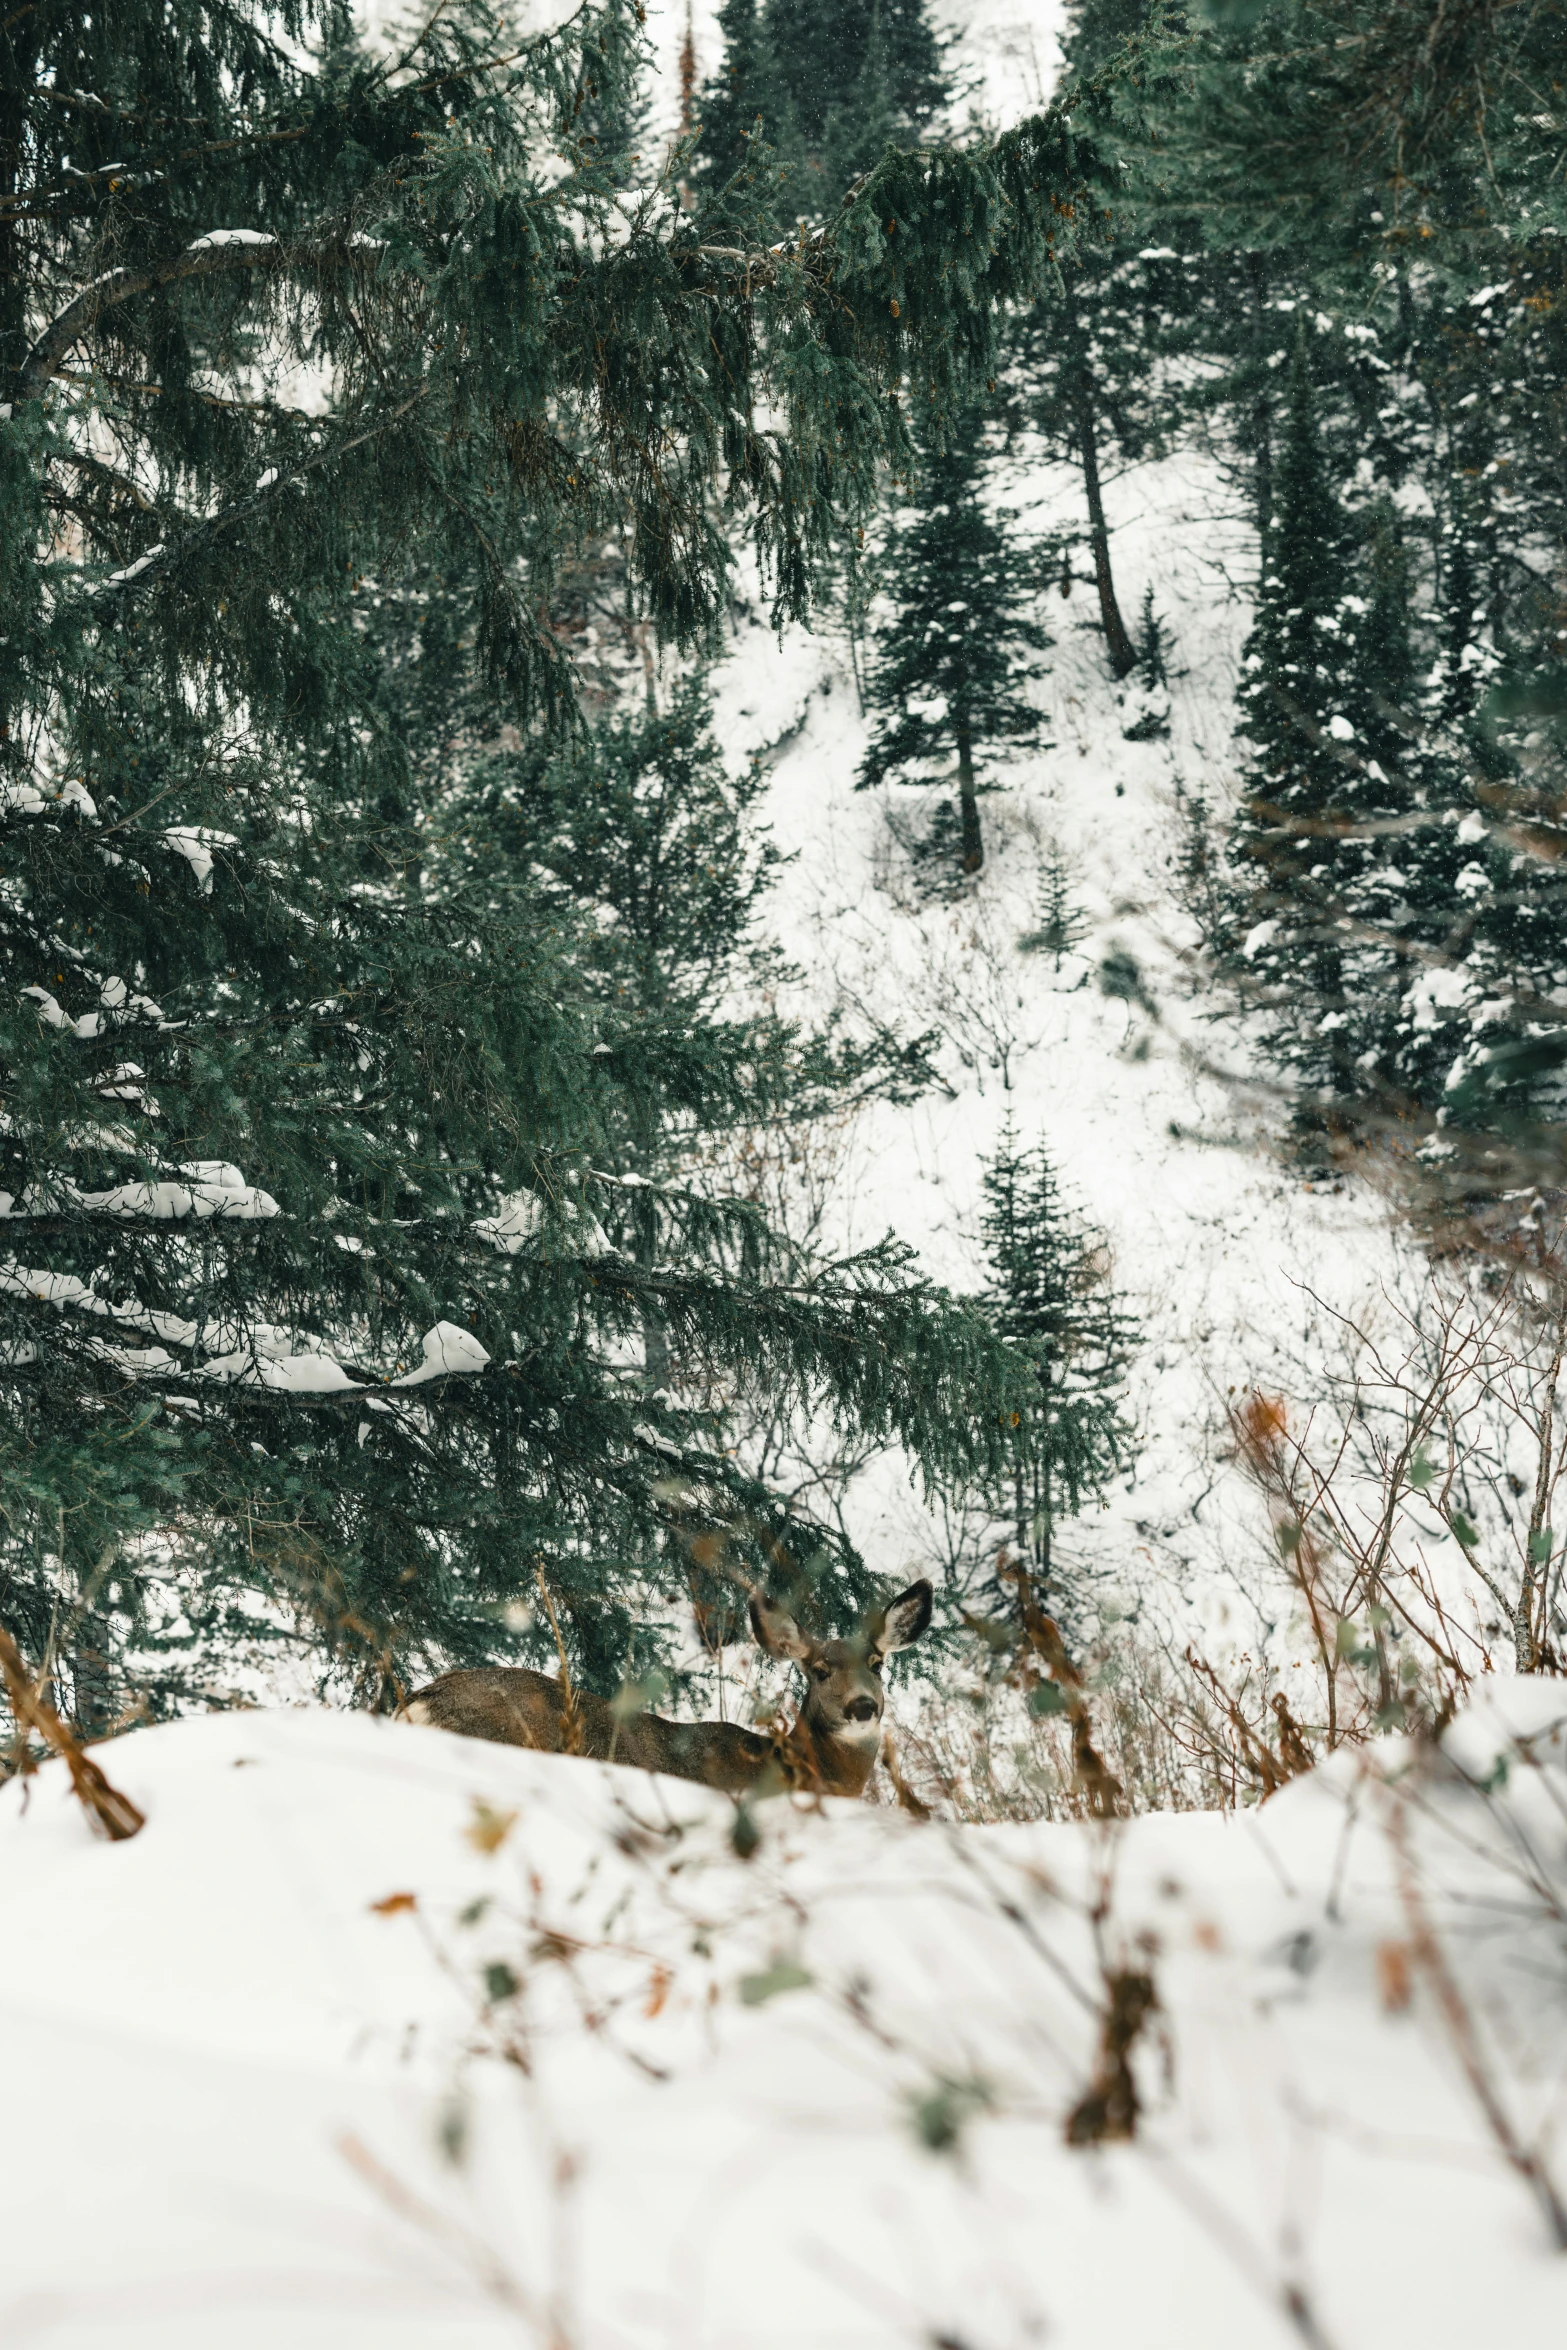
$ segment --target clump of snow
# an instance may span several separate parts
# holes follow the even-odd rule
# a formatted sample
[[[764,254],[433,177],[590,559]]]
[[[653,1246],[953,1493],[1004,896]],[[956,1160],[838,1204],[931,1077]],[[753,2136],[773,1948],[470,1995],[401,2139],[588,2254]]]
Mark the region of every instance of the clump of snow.
[[[246,246],[254,248],[275,247],[278,241],[271,234],[244,228],[229,228],[210,231],[192,241],[187,250],[191,252],[234,246]]]
[[[106,576],[100,585],[103,590],[115,589],[131,583],[152,567],[166,552],[164,544],[160,542],[129,565],[119,569]]]
[[[394,1386],[407,1388],[454,1373],[475,1374],[482,1371],[492,1358],[472,1333],[444,1320],[437,1323],[422,1339],[422,1361],[419,1366],[390,1382]]]
[[[1421,972],[1406,992],[1405,1001],[1416,1033],[1429,1032],[1437,1027],[1442,1014],[1461,1009],[1468,998],[1472,984],[1472,976],[1459,966],[1433,965]]]
[[[516,1255],[536,1241],[543,1222],[543,1204],[537,1194],[527,1191],[518,1191],[503,1196],[494,1215],[474,1220],[473,1229],[477,1235],[507,1255]]]
[[[212,892],[213,849],[235,845],[237,836],[210,827],[181,825],[165,828],[162,836],[167,845],[189,861],[194,878],[204,895]]]

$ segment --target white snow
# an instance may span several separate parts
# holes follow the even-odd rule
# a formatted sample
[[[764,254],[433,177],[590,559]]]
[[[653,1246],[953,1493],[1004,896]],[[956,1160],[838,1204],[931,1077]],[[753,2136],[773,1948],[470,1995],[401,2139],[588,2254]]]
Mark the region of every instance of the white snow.
[[[516,1255],[536,1240],[543,1222],[543,1203],[536,1194],[528,1191],[520,1191],[502,1196],[495,1215],[474,1220],[474,1232],[507,1255]]]
[[[492,1358],[471,1332],[443,1319],[422,1338],[422,1364],[389,1383],[400,1388],[412,1387],[452,1373],[474,1374],[482,1371]]]
[[[55,1214],[68,1207],[113,1217],[137,1217],[159,1221],[216,1218],[233,1221],[268,1219],[280,1213],[278,1203],[265,1191],[247,1182],[240,1170],[222,1161],[181,1164],[176,1176],[127,1183],[96,1191],[85,1191],[62,1177],[52,1178],[46,1192],[26,1195],[17,1213]],[[140,1099],[155,1112],[157,1104],[146,1101],[142,1087],[121,1081],[98,1087],[104,1096]],[[113,1073],[116,1080],[142,1073],[127,1064]]]
[[[370,2350],[560,2344],[586,2350],[773,2350],[779,2344],[1124,2350],[1192,2342],[1224,2350],[1306,2341],[1357,2350],[1394,2338],[1442,2349],[1554,2350],[1567,2328],[1567,2263],[1489,2129],[1417,1941],[1433,1935],[1503,2120],[1532,2145],[1560,2118],[1567,2024],[1549,1890],[1567,1883],[1562,1693],[1501,1683],[1448,1736],[1473,1781],[1511,1772],[1491,1804],[1391,1743],[1363,1768],[1347,1755],[1251,1815],[1148,1817],[1118,1828],[939,1829],[854,1804],[760,1806],[756,1857],[734,1857],[728,1801],[683,1784],[361,1716],[304,1712],[211,1715],[109,1741],[94,1759],[148,1817],[132,1842],[95,1842],[58,1763],[0,1791],[0,2013],[13,2127],[0,2338],[62,2350]],[[1091,2080],[1105,1988],[1100,1960],[1152,1976],[1158,2000],[1135,2059],[1144,2117],[1132,2145],[1069,2147],[1063,2125]]]
[[[166,844],[189,861],[193,876],[203,894],[211,894],[214,848],[236,845],[236,835],[206,826],[179,825],[164,829],[162,836]]]
[[[103,590],[120,587],[136,579],[151,567],[165,552],[165,545],[161,541],[142,556],[126,566],[107,576],[100,584]]]
[[[187,1217],[244,1220],[268,1219],[281,1213],[277,1202],[266,1192],[248,1183],[239,1169],[224,1162],[197,1162],[183,1165],[180,1172],[188,1181],[163,1180],[122,1185],[106,1192],[78,1194],[78,1204],[109,1214],[144,1216],[160,1220]]]
[[[210,231],[192,241],[186,250],[193,252],[209,249],[235,246],[274,247],[277,241],[271,234],[245,228],[229,228]]]

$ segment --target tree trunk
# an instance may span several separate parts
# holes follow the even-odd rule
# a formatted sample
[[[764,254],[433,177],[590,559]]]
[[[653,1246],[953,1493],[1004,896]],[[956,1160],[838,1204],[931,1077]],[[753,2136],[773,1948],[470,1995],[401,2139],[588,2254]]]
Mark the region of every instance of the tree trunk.
[[[1264,388],[1259,390],[1253,405],[1251,424],[1254,462],[1254,491],[1259,539],[1265,546],[1272,510],[1272,395]],[[1261,344],[1267,292],[1267,280],[1262,256],[1254,252],[1245,256],[1256,314],[1258,343]]]
[[[1040,1380],[1043,1393],[1043,1405],[1040,1417],[1041,1439],[1041,1456],[1037,1482],[1037,1530],[1035,1536],[1037,1570],[1047,1609],[1053,1602],[1053,1534],[1050,1459],[1048,1448],[1049,1416],[1048,1398],[1050,1390],[1049,1359],[1047,1354],[1040,1363]]]
[[[1092,380],[1086,366],[1079,367],[1076,400],[1079,449],[1090,521],[1090,536],[1101,615],[1113,673],[1118,680],[1128,676],[1137,665],[1137,654],[1119,610],[1115,591],[1100,482]]]
[[[959,793],[961,828],[961,863],[964,874],[976,874],[983,867],[984,853],[980,817],[975,787],[970,726],[965,718],[960,718],[956,725],[959,771]]]
[[[8,55],[5,91],[0,92],[0,383],[9,402],[29,349],[29,325],[24,294],[23,235],[21,224],[27,215],[17,210],[26,168],[27,99],[36,79],[37,40],[22,20],[32,12],[24,10],[11,15],[6,26]]]

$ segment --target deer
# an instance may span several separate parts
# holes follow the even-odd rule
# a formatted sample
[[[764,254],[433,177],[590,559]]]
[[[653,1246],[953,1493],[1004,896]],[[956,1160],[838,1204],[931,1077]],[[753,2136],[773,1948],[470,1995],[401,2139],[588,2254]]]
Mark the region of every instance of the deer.
[[[932,1619],[932,1585],[922,1578],[864,1617],[850,1638],[816,1641],[803,1632],[789,1612],[753,1588],[748,1602],[752,1633],[765,1654],[799,1665],[805,1679],[805,1696],[788,1730],[766,1734],[720,1721],[678,1722],[647,1712],[626,1713],[614,1704],[531,1669],[495,1666],[452,1670],[411,1694],[401,1710],[409,1720],[466,1735],[553,1753],[574,1754],[694,1781],[738,1798],[790,1789],[860,1798],[869,1784],[880,1751],[886,1696],[881,1674],[886,1657],[918,1640]]]

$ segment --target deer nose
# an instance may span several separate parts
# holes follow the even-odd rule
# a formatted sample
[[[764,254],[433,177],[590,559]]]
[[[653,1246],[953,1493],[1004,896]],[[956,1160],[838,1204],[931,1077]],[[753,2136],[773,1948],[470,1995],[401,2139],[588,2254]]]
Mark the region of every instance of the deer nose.
[[[860,1696],[850,1701],[844,1708],[845,1719],[853,1721],[868,1721],[876,1718],[877,1709],[873,1700],[867,1696]]]

